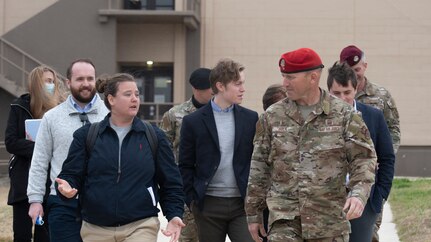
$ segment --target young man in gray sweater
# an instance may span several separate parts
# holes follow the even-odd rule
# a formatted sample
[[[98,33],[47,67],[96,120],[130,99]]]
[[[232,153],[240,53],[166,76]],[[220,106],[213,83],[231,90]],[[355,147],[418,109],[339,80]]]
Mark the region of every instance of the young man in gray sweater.
[[[65,101],[45,114],[42,119],[36,140],[29,175],[29,183],[27,189],[27,193],[30,205],[29,214],[34,223],[39,216],[44,217],[44,209],[42,205],[45,194],[47,193],[45,185],[48,174],[52,183],[50,189],[47,205],[45,209],[49,211],[48,216],[49,227],[51,242],[74,242],[81,241],[80,233],[81,225],[81,221],[78,217],[78,200],[63,201],[57,196],[54,185],[54,181],[61,170],[63,162],[66,158],[68,153],[69,147],[73,139],[73,134],[76,129],[90,122],[96,122],[102,120],[108,112],[102,100],[96,93],[95,85],[96,81],[94,64],[89,59],[80,59],[71,63],[67,71],[67,83],[71,93]]]
[[[215,97],[207,105],[184,117],[180,135],[179,166],[182,174],[187,203],[194,216],[198,230],[199,241],[206,242],[224,242],[227,234],[233,242],[241,242],[252,241],[247,225],[244,207],[244,201],[249,173],[255,127],[258,117],[256,112],[239,106],[243,99],[245,78],[243,65],[229,59],[222,59],[210,73],[210,83]]]

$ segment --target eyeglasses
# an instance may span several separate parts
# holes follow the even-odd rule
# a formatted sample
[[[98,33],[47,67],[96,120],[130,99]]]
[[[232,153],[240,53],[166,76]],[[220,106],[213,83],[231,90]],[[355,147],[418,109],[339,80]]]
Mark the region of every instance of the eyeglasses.
[[[90,123],[90,122],[86,113],[84,112],[85,113],[80,113],[79,116],[80,119],[84,126],[85,125],[88,123]]]

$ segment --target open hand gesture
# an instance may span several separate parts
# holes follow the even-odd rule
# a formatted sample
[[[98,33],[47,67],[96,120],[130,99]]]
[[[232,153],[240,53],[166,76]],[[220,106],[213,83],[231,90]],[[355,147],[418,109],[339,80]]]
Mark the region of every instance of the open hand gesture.
[[[77,194],[78,190],[74,188],[71,187],[69,183],[65,180],[58,178],[55,179],[55,180],[58,184],[58,191],[64,196],[68,198],[72,198]]]

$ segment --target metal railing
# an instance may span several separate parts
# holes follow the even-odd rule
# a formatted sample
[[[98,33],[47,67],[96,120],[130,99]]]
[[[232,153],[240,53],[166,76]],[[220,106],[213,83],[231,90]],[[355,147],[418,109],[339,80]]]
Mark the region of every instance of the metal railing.
[[[0,141],[0,176],[1,178],[2,174],[7,174],[8,172],[8,163],[10,155],[9,154],[6,150],[6,149],[5,145],[3,141]]]
[[[31,56],[27,53],[3,38],[0,37],[0,75],[1,75],[8,80],[15,82],[17,88],[23,90],[27,90],[27,78],[30,71],[36,67],[42,64],[42,62]],[[20,95],[17,93],[11,93],[14,95]]]
[[[157,124],[161,121],[163,114],[175,105],[177,104],[173,103],[170,103],[172,102],[166,103],[161,103],[145,102],[141,102],[138,116],[142,119],[146,120],[152,123]]]

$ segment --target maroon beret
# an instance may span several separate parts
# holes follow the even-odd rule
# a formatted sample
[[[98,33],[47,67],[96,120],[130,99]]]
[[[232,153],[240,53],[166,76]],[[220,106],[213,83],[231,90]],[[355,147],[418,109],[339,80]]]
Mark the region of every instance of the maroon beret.
[[[321,60],[319,56],[316,52],[309,48],[302,48],[289,52],[283,54],[280,59],[279,62],[280,71],[287,74],[292,73],[304,72],[324,67]]]
[[[341,51],[340,56],[340,62],[347,62],[350,67],[351,65],[351,67],[357,64],[362,60],[363,56],[364,53],[357,47],[353,45],[351,45],[346,47]]]

